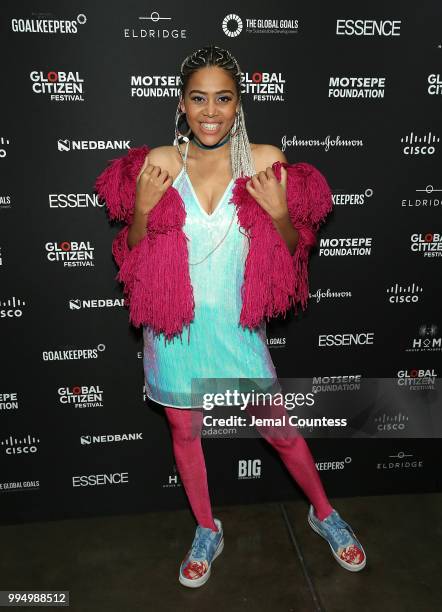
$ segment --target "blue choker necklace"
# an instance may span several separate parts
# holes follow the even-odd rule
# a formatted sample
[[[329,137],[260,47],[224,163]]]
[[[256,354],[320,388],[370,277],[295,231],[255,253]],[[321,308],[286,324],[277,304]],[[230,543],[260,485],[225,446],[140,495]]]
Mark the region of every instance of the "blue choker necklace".
[[[230,132],[229,132],[224,140],[214,145],[205,145],[199,141],[195,135],[193,137],[192,141],[200,148],[209,150],[211,149],[215,149],[219,147],[224,145],[225,143],[229,141],[230,137]]]

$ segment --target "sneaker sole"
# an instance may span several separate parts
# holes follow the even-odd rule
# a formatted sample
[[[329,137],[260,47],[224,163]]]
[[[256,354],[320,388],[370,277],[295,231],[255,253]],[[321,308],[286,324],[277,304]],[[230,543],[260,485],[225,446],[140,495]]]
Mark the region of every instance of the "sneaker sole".
[[[211,567],[213,562],[221,553],[224,547],[224,537],[222,537],[215,552],[210,565],[207,571],[204,575],[199,578],[193,579],[189,579],[184,576],[179,571],[179,581],[183,586],[194,588],[199,587],[206,583],[210,576],[211,572]]]
[[[325,536],[321,533],[312,521],[309,514],[308,517],[308,522],[311,528],[319,535],[328,543],[332,553],[337,562],[345,569],[355,572],[362,570],[366,564],[366,555],[364,550],[360,544],[362,551],[364,554],[364,561],[360,564],[356,565],[347,563],[338,556],[335,552],[332,546]]]

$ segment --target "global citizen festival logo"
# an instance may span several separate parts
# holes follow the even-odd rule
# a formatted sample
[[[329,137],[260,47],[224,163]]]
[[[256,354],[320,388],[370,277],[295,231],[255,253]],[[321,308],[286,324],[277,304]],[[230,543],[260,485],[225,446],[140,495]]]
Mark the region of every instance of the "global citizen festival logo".
[[[407,387],[409,391],[416,391],[434,389],[436,384],[437,374],[434,369],[421,369],[413,368],[408,370],[401,370],[397,372],[397,383],[398,387]]]
[[[47,242],[45,246],[48,261],[62,263],[64,267],[94,267],[94,248],[89,241],[83,241],[79,242],[73,241],[64,241],[59,243],[55,242]]]
[[[46,73],[42,71],[33,71],[29,74],[32,85],[32,93],[39,95],[47,95],[51,101],[60,102],[83,102],[84,86],[84,79],[80,77],[79,72],[50,71]]]
[[[60,404],[73,406],[75,408],[84,408],[103,407],[103,391],[99,385],[85,386],[76,385],[71,387],[61,387],[57,390]]]
[[[238,15],[232,13],[225,16],[222,22],[222,29],[225,35],[229,37],[236,37],[240,35],[244,28],[246,33],[251,34],[297,34],[299,29],[299,20],[287,18],[252,18],[248,17],[243,19]]]
[[[411,252],[422,254],[425,257],[436,257],[438,258],[442,256],[442,235],[438,233],[419,234],[415,233],[410,236],[411,243],[410,248]]]
[[[241,80],[241,94],[250,94],[253,100],[259,102],[284,102],[285,98],[283,97],[286,80],[283,78],[282,73],[256,71],[251,73],[247,72],[243,73]]]

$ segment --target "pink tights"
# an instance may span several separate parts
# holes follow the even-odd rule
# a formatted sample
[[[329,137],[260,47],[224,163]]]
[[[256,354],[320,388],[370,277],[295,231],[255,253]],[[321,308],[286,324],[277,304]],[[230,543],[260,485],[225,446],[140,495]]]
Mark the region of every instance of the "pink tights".
[[[217,531],[217,527],[213,520],[205,463],[200,434],[205,411],[201,409],[183,409],[166,406],[165,411],[171,429],[173,450],[176,465],[197,523]],[[288,470],[314,507],[317,517],[322,520],[331,513],[332,507],[327,498],[311,453],[304,439],[294,426],[284,428],[256,426],[260,433],[277,451]],[[265,407],[249,406],[246,409],[249,415],[272,417],[289,416],[285,407],[274,405]]]

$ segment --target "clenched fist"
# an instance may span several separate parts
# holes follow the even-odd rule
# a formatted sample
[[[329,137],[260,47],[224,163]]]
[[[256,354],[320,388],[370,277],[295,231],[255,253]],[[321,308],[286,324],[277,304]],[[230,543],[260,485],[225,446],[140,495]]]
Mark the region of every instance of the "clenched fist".
[[[147,214],[152,210],[162,197],[165,192],[173,183],[173,179],[166,170],[162,170],[159,166],[155,166],[148,163],[148,155],[146,158],[136,180],[136,190],[135,211],[142,214]]]

